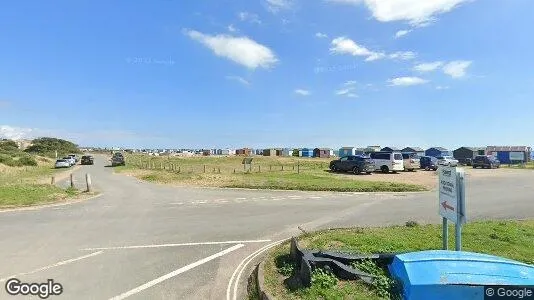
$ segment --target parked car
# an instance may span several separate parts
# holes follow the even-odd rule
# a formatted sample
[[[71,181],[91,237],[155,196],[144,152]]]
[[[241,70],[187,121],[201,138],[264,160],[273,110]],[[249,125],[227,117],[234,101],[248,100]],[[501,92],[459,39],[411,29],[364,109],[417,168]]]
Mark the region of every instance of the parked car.
[[[407,171],[413,171],[420,168],[420,159],[417,153],[402,153],[404,166],[404,170]]]
[[[447,166],[457,166],[459,161],[454,158],[455,157],[449,156],[439,156],[441,157],[437,157],[438,161],[438,165]]]
[[[124,167],[125,163],[124,157],[121,152],[117,152],[113,154],[111,161],[112,166],[118,166],[123,165]]]
[[[62,159],[67,160],[69,162],[70,166],[72,166],[76,164],[76,163],[75,159],[69,156],[65,156],[67,157],[63,157]]]
[[[345,156],[338,159],[330,162],[330,169],[334,172],[342,171],[343,172],[352,172],[355,174],[359,174],[363,172],[368,173],[366,174],[371,174],[375,169],[372,159],[362,156]]]
[[[427,170],[427,171],[432,170],[437,170],[438,166],[438,159],[434,157],[428,156],[423,156],[421,157],[420,158],[420,168]]]
[[[385,152],[379,151],[381,152],[374,152],[370,153],[370,157],[373,161],[376,171],[380,171],[384,173],[388,173],[391,171],[395,173],[398,171],[404,171],[404,166],[403,157],[400,152]]]
[[[81,157],[81,164],[84,165],[92,165],[94,164],[94,160],[93,156],[87,155],[85,155]]]
[[[466,158],[464,162],[465,165],[468,166],[472,166],[473,161],[474,160],[470,158]]]
[[[480,156],[476,156],[473,160],[472,167],[475,168],[479,168],[477,167],[484,168],[491,168],[489,169],[495,168],[499,168],[500,166],[500,161],[494,157],[493,156],[479,155]]]
[[[73,158],[75,161],[75,163],[79,162],[79,159],[77,155],[75,154],[69,154],[68,156]]]
[[[55,168],[67,168],[71,167],[71,161],[70,161],[66,159],[57,159],[55,163]]]

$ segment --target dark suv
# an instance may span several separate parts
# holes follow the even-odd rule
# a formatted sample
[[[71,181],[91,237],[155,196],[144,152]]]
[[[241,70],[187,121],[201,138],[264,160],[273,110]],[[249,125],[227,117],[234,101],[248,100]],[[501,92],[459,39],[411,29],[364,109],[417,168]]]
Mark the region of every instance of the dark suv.
[[[94,164],[94,160],[93,156],[87,155],[85,155],[81,157],[81,164],[84,165],[92,165]]]
[[[434,171],[438,169],[438,162],[437,158],[429,156],[423,156],[421,157],[420,158],[420,167],[428,171],[430,170],[434,170]]]
[[[481,167],[482,168],[488,168],[490,169],[495,168],[499,168],[500,166],[500,161],[492,156],[480,155],[474,158],[472,163],[472,167],[475,168]]]
[[[364,156],[344,156],[339,159],[331,161],[329,166],[331,171],[336,172],[351,172],[355,174],[359,174],[363,172],[368,173],[366,174],[371,174],[375,169],[372,159]]]

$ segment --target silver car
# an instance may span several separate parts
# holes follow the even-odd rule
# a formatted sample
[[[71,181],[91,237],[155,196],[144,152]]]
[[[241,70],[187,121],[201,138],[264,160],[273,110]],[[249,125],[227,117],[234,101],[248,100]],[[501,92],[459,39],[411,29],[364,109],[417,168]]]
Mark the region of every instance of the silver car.
[[[65,156],[67,157],[63,157],[62,159],[67,161],[70,165],[71,166],[75,165],[76,163],[75,159],[69,156]]]
[[[55,163],[55,168],[67,168],[71,167],[71,162],[65,159],[57,159]]]
[[[458,165],[459,161],[454,158],[455,157],[449,156],[440,156],[442,157],[437,157],[438,161],[438,165],[447,166],[452,166],[454,167]]]

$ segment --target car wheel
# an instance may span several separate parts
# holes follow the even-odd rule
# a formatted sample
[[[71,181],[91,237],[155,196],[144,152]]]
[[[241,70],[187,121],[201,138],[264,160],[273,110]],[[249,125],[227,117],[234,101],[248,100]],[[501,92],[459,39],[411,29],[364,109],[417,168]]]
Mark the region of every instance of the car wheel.
[[[330,168],[331,171],[333,172],[337,172],[337,169],[335,165],[332,165]]]
[[[361,174],[360,173],[360,169],[358,167],[354,167],[352,171],[355,175]]]
[[[412,168],[413,169],[409,169],[410,172],[414,172],[416,170]]]
[[[386,166],[382,166],[381,168],[381,172],[384,173],[389,173],[389,168]]]
[[[366,172],[367,175],[371,175],[373,173],[371,172]]]
[[[424,171],[430,171],[430,167],[428,166],[427,165],[424,169],[426,170]]]

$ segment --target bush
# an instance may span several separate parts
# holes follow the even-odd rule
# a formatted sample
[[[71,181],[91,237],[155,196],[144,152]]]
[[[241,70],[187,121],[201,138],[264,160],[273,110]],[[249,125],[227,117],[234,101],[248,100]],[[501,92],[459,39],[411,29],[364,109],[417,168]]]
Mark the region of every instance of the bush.
[[[334,287],[338,284],[338,280],[336,276],[331,273],[320,268],[316,268],[316,269],[312,271],[311,281],[312,285],[317,287],[321,289],[329,289]]]
[[[32,141],[32,145],[23,151],[30,153],[37,153],[43,155],[53,156],[57,150],[58,154],[80,153],[80,152],[76,144],[62,139],[43,137],[44,138],[39,138]]]
[[[17,161],[23,166],[37,166],[38,164],[36,160],[33,157],[29,156],[23,156]]]
[[[12,140],[8,140],[5,139],[1,140],[0,141],[0,150],[7,151],[17,151],[19,150],[18,146],[16,142]]]

